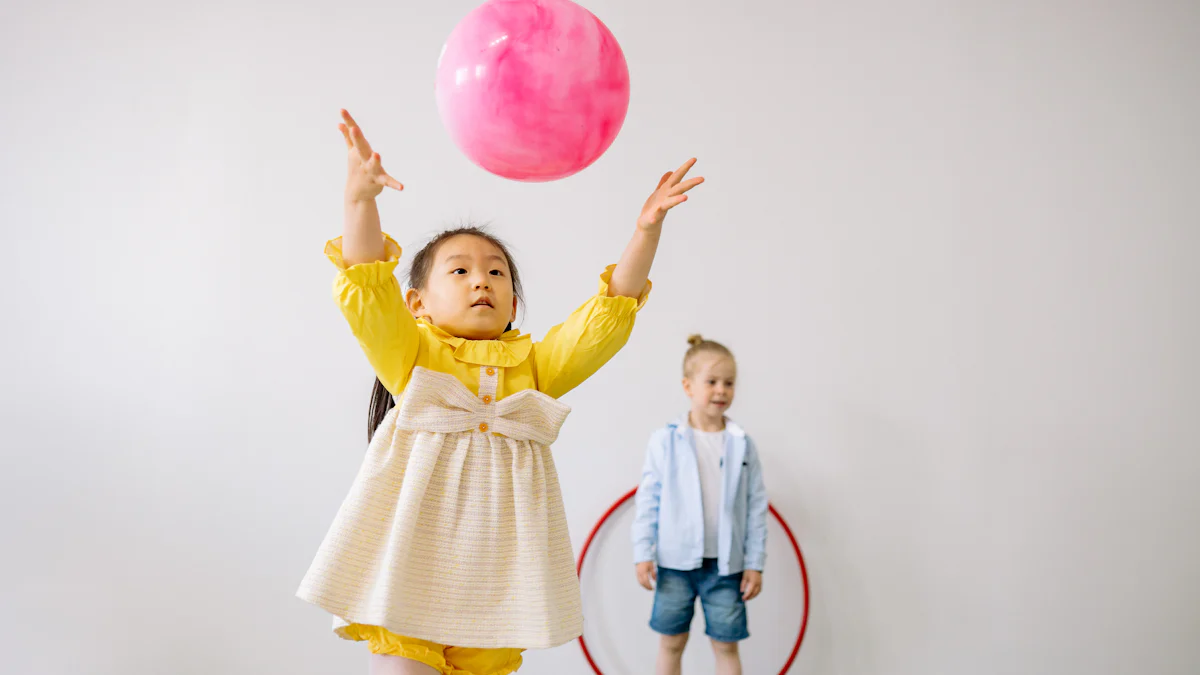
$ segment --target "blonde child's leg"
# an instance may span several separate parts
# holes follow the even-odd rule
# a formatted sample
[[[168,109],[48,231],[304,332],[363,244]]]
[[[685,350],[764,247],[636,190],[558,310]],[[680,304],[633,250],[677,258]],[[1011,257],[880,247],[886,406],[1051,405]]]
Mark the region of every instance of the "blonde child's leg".
[[[440,675],[437,670],[423,663],[402,657],[378,654],[370,654],[369,675]]]
[[[749,637],[745,605],[741,589],[743,574],[720,575],[717,563],[706,560],[703,570],[703,577],[699,583],[701,603],[705,615],[706,633],[710,639],[716,660],[716,675],[742,675],[739,651],[739,641]]]
[[[738,646],[738,642],[723,642],[716,640],[711,640],[716,660],[716,671],[717,675],[742,675],[742,671]]]
[[[656,675],[681,675],[681,660],[689,636],[687,632],[676,635],[661,635],[657,660]]]

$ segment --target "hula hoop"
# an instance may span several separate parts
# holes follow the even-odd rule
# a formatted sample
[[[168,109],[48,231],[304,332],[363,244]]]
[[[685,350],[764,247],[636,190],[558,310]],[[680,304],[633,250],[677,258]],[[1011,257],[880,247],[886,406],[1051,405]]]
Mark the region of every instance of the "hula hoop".
[[[794,662],[805,637],[809,618],[810,592],[808,576],[805,561],[798,543],[789,526],[773,505],[769,504],[769,511],[783,529],[797,558],[802,578],[804,601],[804,610],[799,634],[790,654],[779,675],[786,675]],[[605,523],[618,508],[635,496],[638,489],[634,488],[615,501],[597,522],[589,534],[581,550],[577,566],[577,575],[581,575],[583,565],[592,542]],[[584,656],[596,675],[604,675],[594,661],[587,647],[585,638],[581,635],[578,640]]]

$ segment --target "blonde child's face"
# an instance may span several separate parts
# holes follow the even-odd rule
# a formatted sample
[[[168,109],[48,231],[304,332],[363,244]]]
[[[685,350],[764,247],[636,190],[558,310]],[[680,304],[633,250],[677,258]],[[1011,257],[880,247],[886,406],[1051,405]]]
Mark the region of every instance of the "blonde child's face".
[[[503,334],[507,324],[515,319],[517,302],[507,261],[502,251],[489,241],[472,235],[458,235],[438,245],[424,288],[408,290],[405,303],[416,318],[425,318],[451,335],[473,340],[494,339]]]
[[[722,417],[732,404],[734,398],[736,379],[736,362],[731,358],[721,354],[699,353],[691,361],[691,375],[683,379],[683,388],[692,403],[692,412],[711,418]]]

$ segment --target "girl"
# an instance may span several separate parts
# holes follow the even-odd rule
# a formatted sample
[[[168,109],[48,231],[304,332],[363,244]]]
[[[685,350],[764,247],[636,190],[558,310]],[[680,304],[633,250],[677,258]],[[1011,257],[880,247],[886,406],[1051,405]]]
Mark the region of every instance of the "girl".
[[[744,431],[724,415],[733,402],[736,379],[736,362],[726,346],[691,335],[683,364],[683,390],[691,401],[689,412],[651,437],[636,499],[637,513],[632,530],[637,580],[642,586],[655,592],[650,628],[662,635],[657,662],[657,675],[679,675],[697,598],[701,601],[708,636],[715,651],[718,675],[741,675],[738,642],[748,637],[745,602],[760,594],[765,553],[768,502],[756,448]]]
[[[556,400],[591,376],[625,344],[650,289],[648,277],[667,211],[687,200],[686,193],[704,179],[684,179],[695,159],[664,175],[642,209],[633,238],[619,262],[602,273],[598,292],[538,343],[510,328],[522,295],[518,270],[504,244],[476,227],[442,232],[412,259],[408,290],[403,292],[393,273],[401,253],[395,241],[381,232],[375,198],[385,188],[404,189],[384,168],[353,118],[343,110],[341,129],[349,150],[344,235],[326,245],[326,254],[338,268],[333,294],[378,377],[370,417],[371,442],[361,469],[297,594],[333,614],[338,636],[369,643],[372,675],[504,675],[519,669],[523,649],[553,647],[581,635],[580,595],[557,476],[549,449],[570,409]]]

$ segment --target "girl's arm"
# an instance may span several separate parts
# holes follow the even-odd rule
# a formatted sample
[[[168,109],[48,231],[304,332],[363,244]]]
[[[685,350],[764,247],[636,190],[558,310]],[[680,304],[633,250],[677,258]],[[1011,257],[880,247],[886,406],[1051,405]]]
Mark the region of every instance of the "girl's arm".
[[[345,191],[344,216],[344,229],[342,241],[342,253],[346,266],[352,266],[361,263],[385,260],[387,256],[384,237],[381,229],[379,213],[375,199],[386,186],[400,191],[404,187],[382,168],[380,155],[373,150],[358,125],[346,110],[341,110],[343,122],[337,126],[345,138],[348,150],[348,173]]]
[[[657,187],[645,203],[633,238],[618,264],[610,267],[602,274],[599,292],[570,315],[566,321],[552,328],[536,346],[537,388],[552,397],[560,397],[588,378],[613,357],[625,344],[632,330],[635,314],[645,301],[649,291],[648,275],[657,249],[663,221],[668,211],[688,199],[684,193],[703,182],[703,177],[682,181],[696,160],[692,159],[675,171],[663,175]]]
[[[662,226],[668,211],[687,200],[686,192],[705,181],[703,177],[683,180],[696,161],[693,157],[675,171],[666,173],[661,178],[657,187],[647,200],[638,219],[636,231],[613,272],[609,288],[609,296],[639,297],[645,287],[661,236]]]
[[[343,236],[328,243],[325,252],[339,270],[333,285],[333,295],[380,381],[394,395],[401,391],[415,363],[419,341],[416,324],[404,304],[400,286],[393,273],[402,252],[397,244],[382,233],[375,197],[387,186],[400,191],[403,187],[381,168],[379,154],[374,152],[357,124],[347,111],[341,110],[343,123],[338,125],[348,147],[348,174],[345,189],[345,219]]]

